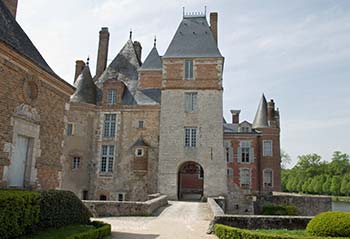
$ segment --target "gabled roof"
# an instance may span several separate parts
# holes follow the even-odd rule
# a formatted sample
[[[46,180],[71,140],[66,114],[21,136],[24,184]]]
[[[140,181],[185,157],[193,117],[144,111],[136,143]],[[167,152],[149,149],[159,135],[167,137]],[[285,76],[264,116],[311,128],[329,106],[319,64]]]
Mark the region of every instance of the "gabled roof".
[[[159,55],[158,50],[157,52],[156,46],[154,46],[148,55],[141,67],[140,70],[160,70],[162,69],[162,65],[161,58]]]
[[[257,110],[253,123],[252,128],[255,129],[268,127],[267,114],[267,102],[265,97],[264,94],[263,94]]]
[[[88,65],[86,65],[83,70],[81,74],[78,77],[75,83],[76,89],[74,93],[71,97],[71,101],[74,102],[96,104],[96,86],[91,75],[91,73]]]
[[[215,41],[211,30],[205,17],[192,16],[190,17],[184,17],[179,26],[166,52],[163,57],[164,58],[193,57],[222,57],[220,52]]]
[[[146,147],[149,145],[147,144],[146,144],[142,137],[140,138],[134,143],[132,147]]]
[[[0,40],[12,48],[20,54],[30,59],[34,63],[44,70],[48,73],[60,79],[54,72],[46,62],[34,45],[15,19],[2,1],[0,0]]]

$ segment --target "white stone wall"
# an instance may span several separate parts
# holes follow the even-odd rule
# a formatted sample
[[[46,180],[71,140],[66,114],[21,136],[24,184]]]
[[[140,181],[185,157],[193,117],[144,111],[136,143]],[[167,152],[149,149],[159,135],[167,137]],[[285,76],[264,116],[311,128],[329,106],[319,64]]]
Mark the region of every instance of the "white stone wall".
[[[178,169],[185,161],[193,161],[198,163],[203,167],[204,173],[204,196],[214,196],[225,195],[227,191],[226,178],[226,163],[223,152],[223,130],[222,91],[216,90],[163,90],[161,102],[160,139],[158,178],[158,188],[161,193],[168,195],[170,199],[177,199],[177,189]],[[192,149],[184,147],[184,127],[197,127],[197,147]],[[197,92],[198,111],[193,113],[186,113],[184,109],[185,92]]]

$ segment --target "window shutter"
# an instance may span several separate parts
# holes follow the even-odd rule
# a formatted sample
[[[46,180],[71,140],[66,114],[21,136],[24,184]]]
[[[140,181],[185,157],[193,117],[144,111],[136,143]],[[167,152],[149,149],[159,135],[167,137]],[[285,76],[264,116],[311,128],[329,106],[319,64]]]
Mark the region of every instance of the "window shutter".
[[[229,162],[233,162],[233,148],[231,147],[229,147]]]
[[[194,92],[193,97],[192,101],[194,102],[192,102],[193,106],[193,111],[196,112],[197,110],[197,93],[195,93]]]
[[[251,148],[249,150],[249,162],[252,163],[254,162],[254,150],[255,149]]]
[[[185,110],[186,112],[190,112],[191,104],[191,100],[190,102],[191,95],[187,93],[185,93]]]
[[[241,163],[242,161],[242,151],[240,146],[237,151],[237,159],[238,163]]]

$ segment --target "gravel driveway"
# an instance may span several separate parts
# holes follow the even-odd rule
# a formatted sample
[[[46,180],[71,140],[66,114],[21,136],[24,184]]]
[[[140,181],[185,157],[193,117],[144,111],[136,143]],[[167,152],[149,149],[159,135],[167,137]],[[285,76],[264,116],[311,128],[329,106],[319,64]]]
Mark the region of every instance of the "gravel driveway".
[[[119,217],[99,218],[97,219],[112,224],[112,238],[115,239],[191,239],[213,239],[218,237],[206,234],[210,220],[210,212],[206,203],[194,202],[190,202],[170,201],[168,206],[159,211],[159,215],[150,217]]]

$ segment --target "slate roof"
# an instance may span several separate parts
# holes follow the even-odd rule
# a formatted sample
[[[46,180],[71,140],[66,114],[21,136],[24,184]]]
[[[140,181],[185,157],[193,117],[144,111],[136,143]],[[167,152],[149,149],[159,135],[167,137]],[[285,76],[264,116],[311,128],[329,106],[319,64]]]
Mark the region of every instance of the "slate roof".
[[[86,65],[83,70],[81,74],[78,77],[75,83],[76,89],[74,93],[71,97],[71,101],[74,102],[87,103],[92,104],[96,104],[96,86],[91,75],[91,73],[88,65]]]
[[[162,66],[161,57],[160,57],[158,52],[156,46],[154,46],[148,55],[141,67],[140,70],[161,70],[162,68]]]
[[[163,57],[164,58],[192,57],[222,57],[206,19],[206,17],[190,16],[192,17],[184,17],[179,26],[166,52]]]
[[[144,140],[142,139],[144,138],[139,138],[133,145],[132,147],[139,147],[148,146],[148,144],[146,144]]]
[[[264,94],[263,94],[257,110],[253,123],[252,128],[255,129],[268,127],[267,114],[267,102],[265,97]]]
[[[31,61],[50,74],[61,80],[54,72],[47,63],[44,59],[26,34],[7,8],[4,3],[0,0],[0,40],[12,48],[20,54],[30,59]],[[63,81],[67,84],[69,83]]]

